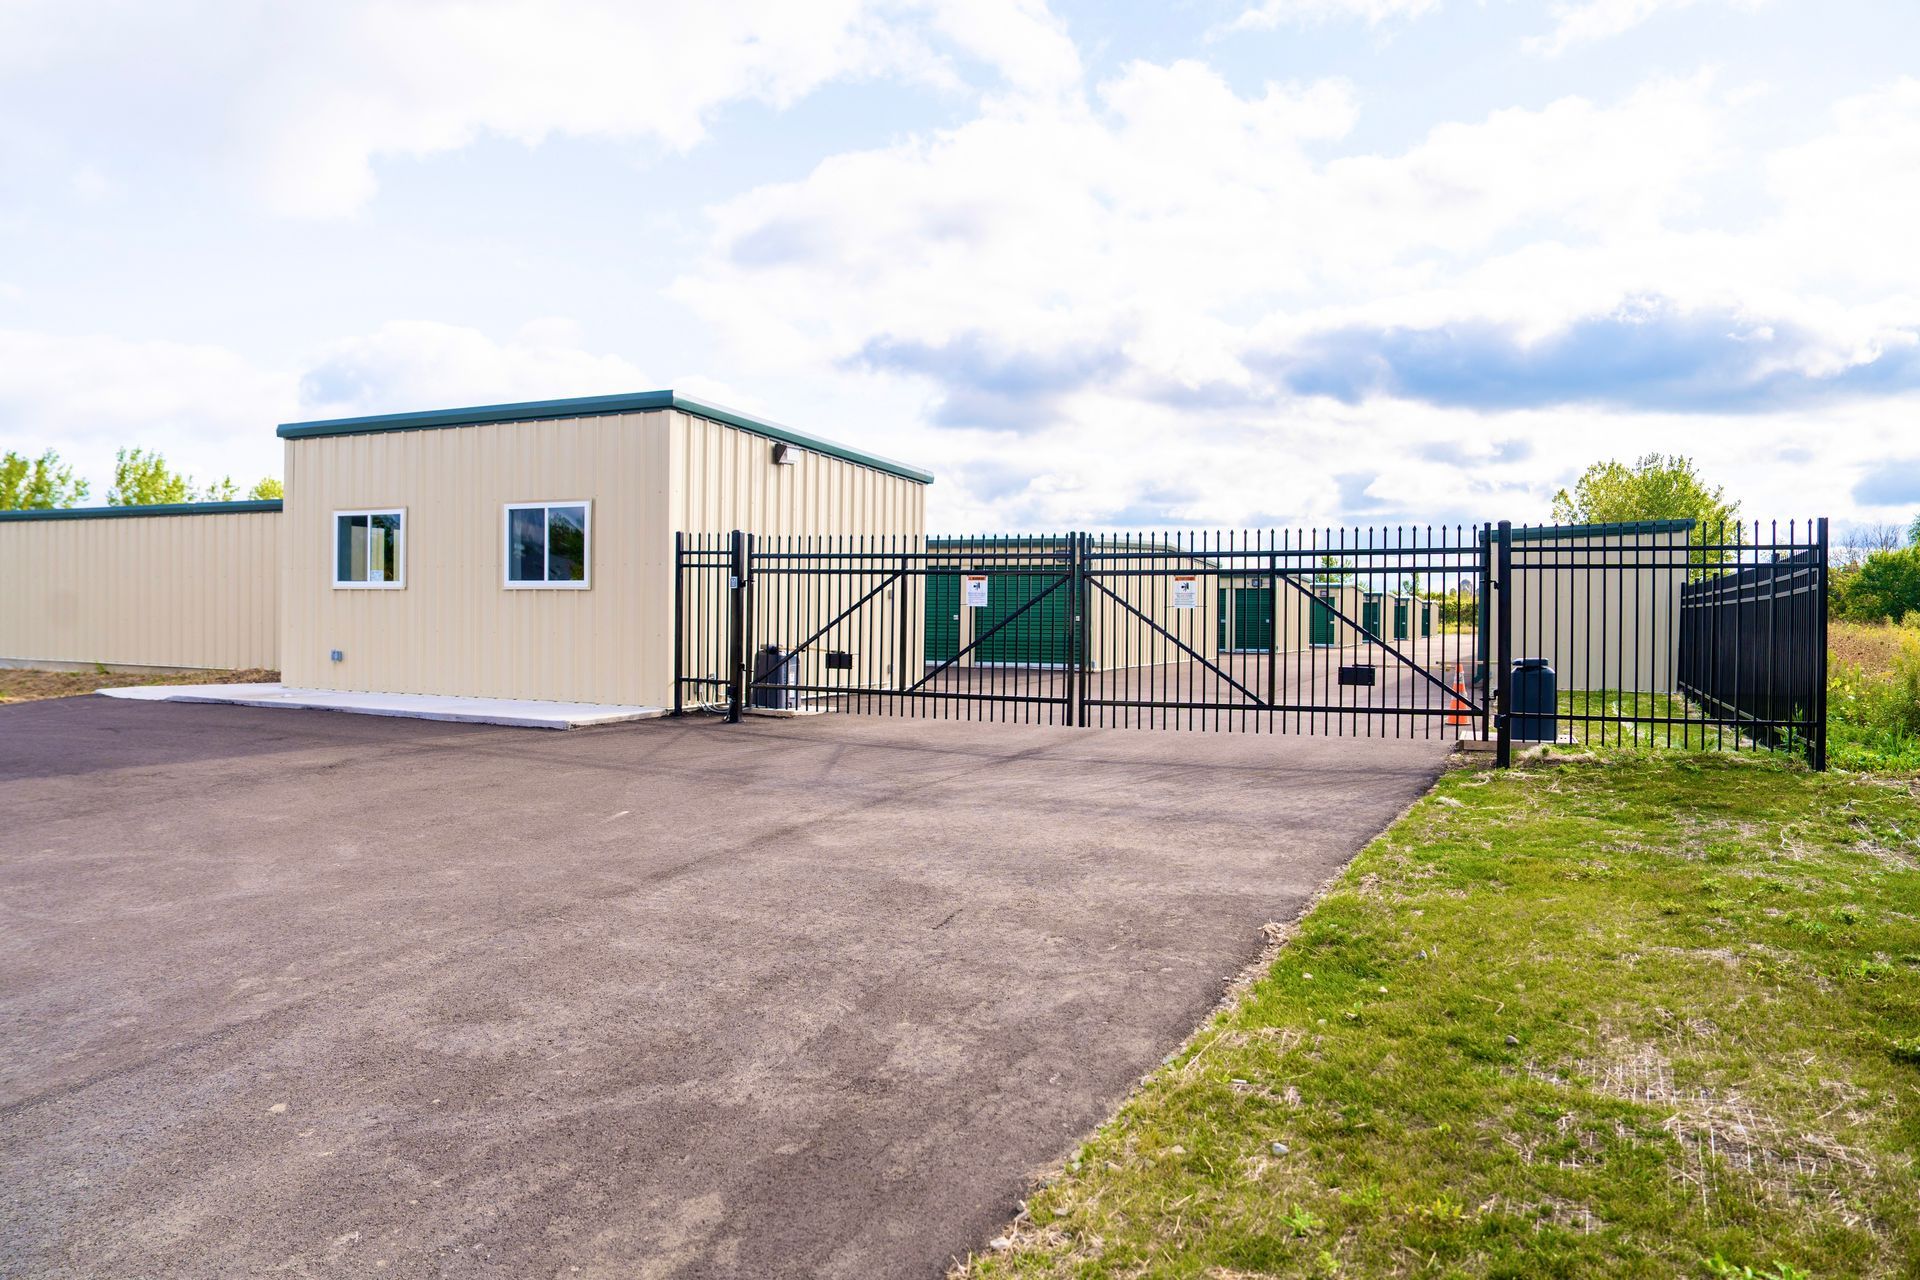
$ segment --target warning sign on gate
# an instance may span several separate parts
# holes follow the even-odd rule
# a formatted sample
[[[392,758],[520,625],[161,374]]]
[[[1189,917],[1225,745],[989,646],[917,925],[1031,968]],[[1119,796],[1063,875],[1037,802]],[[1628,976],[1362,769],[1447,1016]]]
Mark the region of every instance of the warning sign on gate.
[[[989,600],[988,574],[970,574],[963,577],[963,599],[965,606],[973,608],[982,608],[987,607]]]
[[[1198,575],[1174,575],[1172,579],[1172,606],[1177,609],[1193,609],[1198,607],[1200,595]]]

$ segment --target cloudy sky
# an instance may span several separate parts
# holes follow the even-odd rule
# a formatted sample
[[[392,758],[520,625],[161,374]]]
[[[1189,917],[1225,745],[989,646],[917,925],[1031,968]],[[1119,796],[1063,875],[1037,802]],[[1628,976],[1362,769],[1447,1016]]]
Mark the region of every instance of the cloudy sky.
[[[711,5],[475,0],[460,3],[0,0],[0,449],[59,449],[105,489],[115,445],[151,445],[202,478],[278,473],[280,420],[672,387],[927,467],[939,531],[1534,519],[1586,462],[1655,450],[1689,452],[1756,515],[1903,522],[1920,506],[1920,10],[1911,0],[1256,0],[1118,6],[1103,0],[757,0]]]

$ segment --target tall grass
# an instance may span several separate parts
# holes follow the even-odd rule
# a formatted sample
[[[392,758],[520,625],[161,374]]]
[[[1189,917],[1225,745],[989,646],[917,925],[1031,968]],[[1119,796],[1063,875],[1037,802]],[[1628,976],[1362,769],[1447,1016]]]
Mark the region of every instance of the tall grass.
[[[1829,760],[1837,768],[1866,771],[1920,771],[1920,614],[1909,614],[1903,623],[1866,624],[1837,622],[1830,624],[1832,646],[1828,686]]]

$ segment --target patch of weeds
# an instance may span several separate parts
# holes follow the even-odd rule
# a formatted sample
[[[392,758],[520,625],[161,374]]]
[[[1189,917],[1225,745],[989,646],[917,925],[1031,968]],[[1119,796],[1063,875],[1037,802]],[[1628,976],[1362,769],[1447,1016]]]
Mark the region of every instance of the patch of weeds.
[[[1378,1213],[1385,1205],[1385,1189],[1379,1181],[1370,1179],[1360,1186],[1351,1190],[1341,1192],[1339,1196],[1340,1203],[1349,1208],[1370,1216]]]
[[[1812,1273],[1784,1262],[1776,1261],[1769,1267],[1757,1269],[1749,1265],[1737,1265],[1726,1261],[1721,1255],[1716,1253],[1706,1262],[1706,1270],[1710,1276],[1727,1280],[1812,1280]]]
[[[1426,1222],[1447,1225],[1455,1224],[1465,1216],[1466,1208],[1462,1202],[1444,1193],[1428,1201],[1411,1206],[1410,1211],[1412,1215]]]
[[[1289,1213],[1282,1216],[1281,1220],[1295,1238],[1307,1238],[1325,1229],[1326,1222],[1308,1209],[1296,1204]]]

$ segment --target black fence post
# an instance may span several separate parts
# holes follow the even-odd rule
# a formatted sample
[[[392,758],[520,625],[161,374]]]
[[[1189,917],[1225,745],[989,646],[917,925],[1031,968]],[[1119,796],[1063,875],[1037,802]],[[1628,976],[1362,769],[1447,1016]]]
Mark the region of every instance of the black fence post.
[[[1072,547],[1070,597],[1073,632],[1072,643],[1074,662],[1070,677],[1068,723],[1078,727],[1088,727],[1087,689],[1089,670],[1089,629],[1086,618],[1088,604],[1085,578],[1088,550],[1086,533],[1075,532],[1071,536]]]
[[[1278,680],[1277,671],[1280,661],[1278,643],[1280,630],[1279,585],[1279,561],[1277,555],[1269,554],[1267,564],[1269,574],[1267,587],[1268,593],[1269,633],[1268,637],[1266,702],[1270,709],[1278,705]],[[1276,714],[1270,710],[1267,729],[1277,732],[1280,726],[1272,717]]]
[[[744,531],[735,530],[731,533],[729,640],[728,723],[739,723],[746,691],[746,615],[748,586],[750,575],[748,535]]]
[[[1495,766],[1500,769],[1511,766],[1512,740],[1510,709],[1512,646],[1512,525],[1508,519],[1498,523],[1498,600],[1495,671],[1489,674],[1498,678],[1495,718],[1496,736]]]
[[[674,560],[674,603],[673,616],[674,636],[673,659],[673,716],[684,714],[684,653],[687,622],[685,614],[685,533],[676,530]]]
[[[1477,687],[1480,712],[1480,738],[1482,742],[1491,740],[1493,733],[1492,633],[1493,621],[1492,595],[1496,588],[1494,572],[1494,526],[1484,521],[1480,531],[1478,565],[1479,575],[1475,603],[1475,640],[1473,668],[1467,682],[1470,688]]]
[[[1810,746],[1810,765],[1816,771],[1825,771],[1827,767],[1828,721],[1827,702],[1829,578],[1829,522],[1827,517],[1820,517],[1817,524],[1815,573],[1817,620],[1815,628],[1816,651],[1813,657],[1813,722]]]
[[[905,692],[909,687],[909,665],[911,649],[912,617],[911,606],[913,594],[911,587],[913,579],[910,573],[910,553],[903,553],[900,559],[897,584],[900,601],[898,625],[898,646],[896,691]]]

